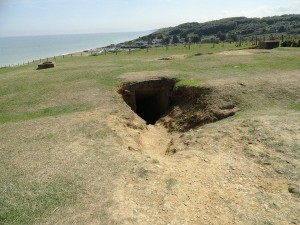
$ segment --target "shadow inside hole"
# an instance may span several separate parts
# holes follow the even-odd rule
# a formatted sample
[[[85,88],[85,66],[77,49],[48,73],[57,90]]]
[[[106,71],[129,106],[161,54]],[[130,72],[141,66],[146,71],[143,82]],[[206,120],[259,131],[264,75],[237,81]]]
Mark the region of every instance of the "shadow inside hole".
[[[124,100],[138,116],[145,120],[147,124],[155,124],[164,113],[169,109],[170,105],[170,98],[176,81],[173,79],[163,78],[159,78],[161,79],[156,79],[124,84],[122,89],[120,91],[122,95]]]
[[[137,97],[136,100],[136,114],[145,120],[147,124],[152,124],[153,126],[160,117],[163,112],[163,109],[160,109],[159,106],[160,106],[158,97],[156,96],[158,95],[152,95],[154,96],[143,97],[141,98]]]

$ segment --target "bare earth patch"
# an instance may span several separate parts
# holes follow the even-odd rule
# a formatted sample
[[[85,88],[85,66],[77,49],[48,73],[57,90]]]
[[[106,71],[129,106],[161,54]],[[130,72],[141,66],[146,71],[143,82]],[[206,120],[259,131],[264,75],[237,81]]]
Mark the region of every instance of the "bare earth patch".
[[[248,50],[240,50],[230,51],[226,51],[218,53],[219,55],[232,56],[245,56],[249,55],[258,54],[270,53],[270,50],[254,49],[250,49]]]

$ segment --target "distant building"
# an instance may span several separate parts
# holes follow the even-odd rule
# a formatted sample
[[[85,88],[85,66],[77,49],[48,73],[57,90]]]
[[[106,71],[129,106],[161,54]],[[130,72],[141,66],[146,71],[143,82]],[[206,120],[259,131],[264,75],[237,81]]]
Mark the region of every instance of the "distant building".
[[[148,42],[146,41],[139,41],[135,42],[136,45],[140,47],[144,47],[148,46]]]
[[[152,42],[154,45],[157,44],[162,44],[162,39],[161,39],[156,38],[152,40]]]
[[[273,40],[270,40],[266,41],[261,41],[259,44],[260,49],[273,49],[279,47],[279,41]]]

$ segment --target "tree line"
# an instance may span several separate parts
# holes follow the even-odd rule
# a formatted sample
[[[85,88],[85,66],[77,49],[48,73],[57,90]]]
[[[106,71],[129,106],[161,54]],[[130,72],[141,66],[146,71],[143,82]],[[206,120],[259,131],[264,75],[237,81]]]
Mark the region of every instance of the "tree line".
[[[151,34],[140,38],[143,40],[150,41],[154,39],[161,39],[165,43],[194,42],[192,43],[205,42],[223,41],[234,42],[240,41],[240,39],[251,41],[254,37],[260,40],[264,39],[275,38],[281,39],[283,37],[295,37],[299,39],[300,35],[300,14],[293,14],[291,15],[286,15],[269,17],[259,18],[233,17],[202,23],[193,22],[191,23],[185,23],[175,27],[165,28],[159,30]]]

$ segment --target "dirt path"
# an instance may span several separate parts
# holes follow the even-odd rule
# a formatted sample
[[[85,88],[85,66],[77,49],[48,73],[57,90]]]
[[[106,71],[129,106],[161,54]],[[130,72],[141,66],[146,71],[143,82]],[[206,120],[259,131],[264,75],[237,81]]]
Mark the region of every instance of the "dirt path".
[[[140,137],[141,145],[142,150],[147,153],[151,155],[165,155],[170,145],[172,140],[170,135],[164,127],[158,125],[152,126],[154,125],[148,125],[146,130],[142,133]]]

